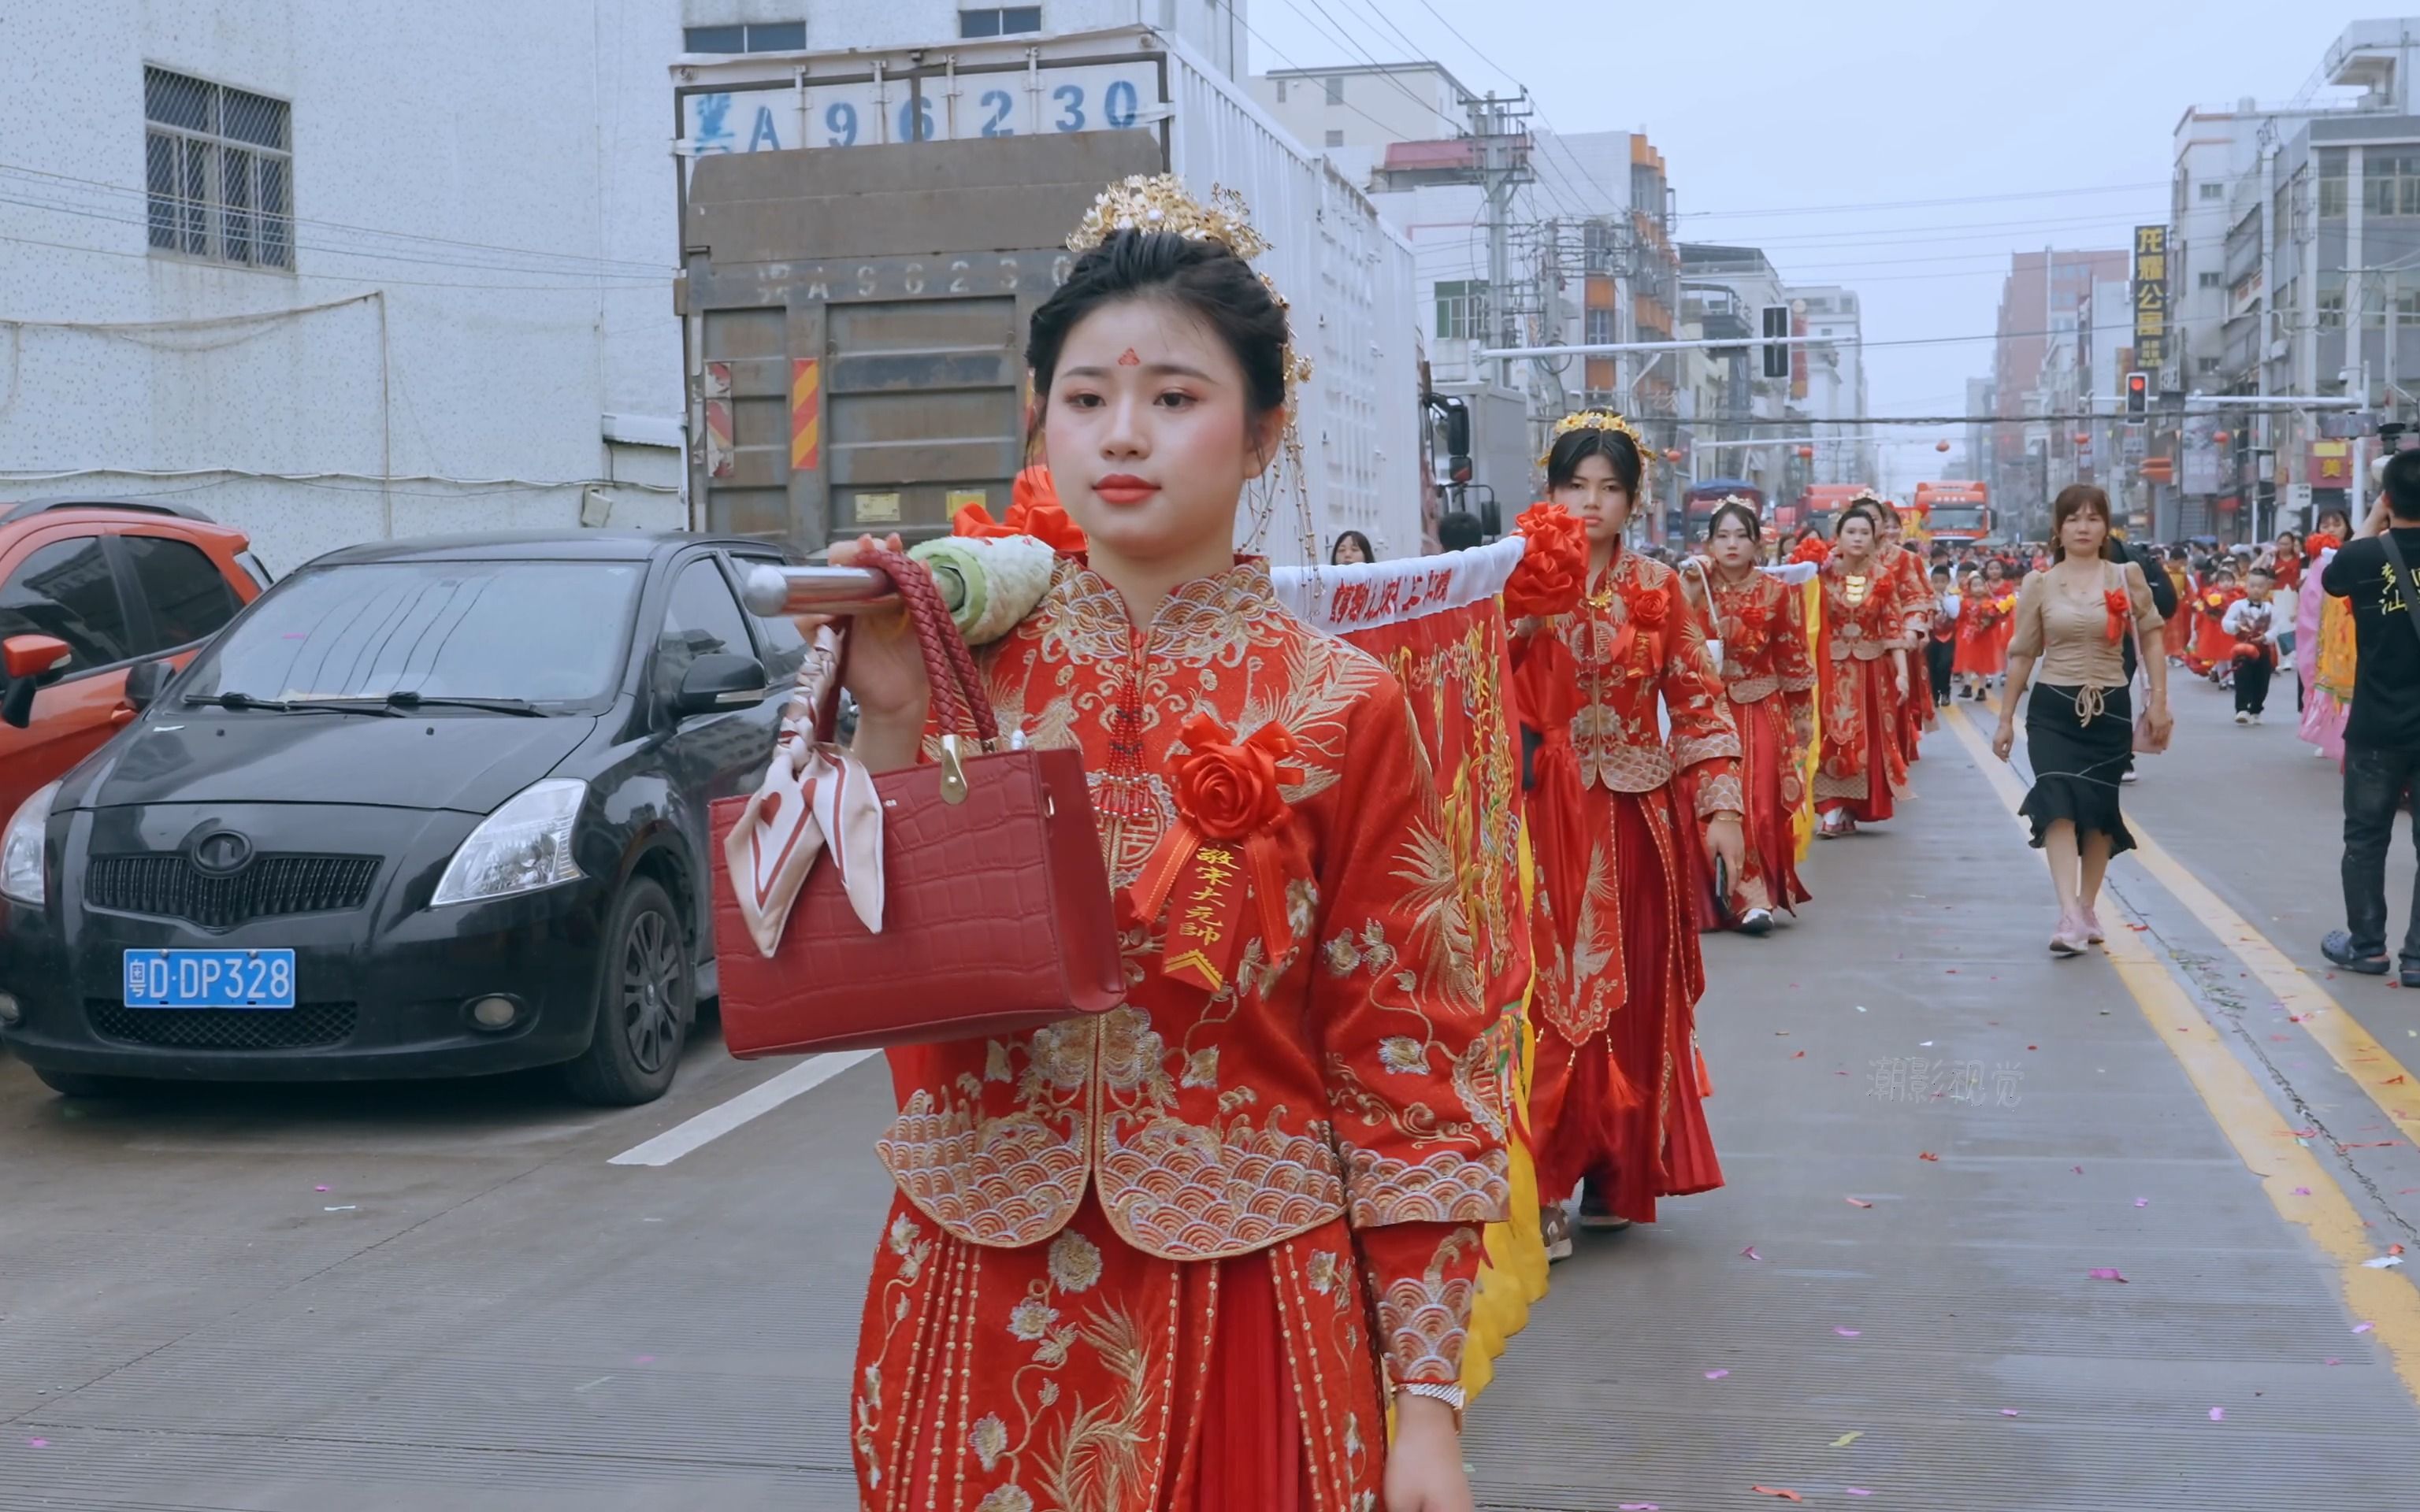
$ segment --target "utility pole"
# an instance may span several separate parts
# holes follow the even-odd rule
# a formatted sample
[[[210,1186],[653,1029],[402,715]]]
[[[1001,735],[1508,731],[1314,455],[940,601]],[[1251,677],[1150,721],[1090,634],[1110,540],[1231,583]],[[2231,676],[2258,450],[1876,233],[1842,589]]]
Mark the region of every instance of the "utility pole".
[[[1523,99],[1503,100],[1492,93],[1466,102],[1470,116],[1474,162],[1485,197],[1488,234],[1490,332],[1498,347],[1509,347],[1521,345],[1512,309],[1510,237],[1515,191],[1535,179],[1529,164],[1529,139],[1523,126],[1531,115]],[[1499,360],[1498,379],[1500,386],[1512,388],[1510,359]]]

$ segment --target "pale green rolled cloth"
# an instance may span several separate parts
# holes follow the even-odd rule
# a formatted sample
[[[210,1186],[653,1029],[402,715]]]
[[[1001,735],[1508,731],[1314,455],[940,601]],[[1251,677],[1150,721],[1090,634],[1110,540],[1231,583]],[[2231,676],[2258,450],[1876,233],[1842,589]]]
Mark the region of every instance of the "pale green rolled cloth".
[[[956,624],[970,645],[983,645],[1002,637],[1031,611],[1049,587],[1057,554],[1044,543],[1030,536],[972,537],[951,536],[925,541],[909,549],[909,556],[925,563],[937,579],[944,601],[953,603]]]

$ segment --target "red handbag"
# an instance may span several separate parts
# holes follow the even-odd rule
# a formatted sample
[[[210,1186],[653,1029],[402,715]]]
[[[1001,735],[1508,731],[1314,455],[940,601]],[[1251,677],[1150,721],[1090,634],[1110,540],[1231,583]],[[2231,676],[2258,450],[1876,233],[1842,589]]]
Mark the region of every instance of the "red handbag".
[[[820,857],[807,873],[770,951],[762,949],[739,903],[732,867],[736,827],[763,823],[777,805],[737,795],[712,804],[714,919],[724,1041],[737,1058],[986,1038],[1027,1031],[1073,1015],[1104,1013],[1124,1000],[1125,981],[1112,899],[1078,751],[1001,748],[996,717],[971,656],[923,564],[886,550],[863,562],[890,578],[902,597],[924,657],[941,748],[939,761],[871,778],[880,817],[879,884],[871,904],[880,929],[868,928],[866,887],[847,887],[837,856]],[[836,686],[812,692],[807,728],[832,780],[843,780],[832,741]]]

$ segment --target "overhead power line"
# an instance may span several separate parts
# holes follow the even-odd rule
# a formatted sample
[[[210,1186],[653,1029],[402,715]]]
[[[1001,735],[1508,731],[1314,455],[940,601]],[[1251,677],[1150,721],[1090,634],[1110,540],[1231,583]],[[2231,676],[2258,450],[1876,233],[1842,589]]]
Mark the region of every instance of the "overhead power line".
[[[296,238],[296,252],[336,257],[408,265],[458,268],[577,280],[581,282],[537,286],[593,291],[602,288],[659,285],[672,275],[669,269],[648,274],[622,273],[581,273],[570,270],[519,267],[495,261],[416,256],[303,240]],[[112,224],[148,228],[148,216],[111,214],[102,209],[65,203],[0,194],[0,203]]]
[[[299,279],[374,285],[380,287],[428,287],[498,291],[597,293],[595,282],[573,284],[484,283],[454,281],[405,279],[349,273],[331,273],[297,269],[286,275]],[[0,233],[0,241],[85,255],[114,256],[147,262],[152,260],[151,253],[56,241]],[[660,281],[650,281],[648,285],[612,284],[605,292],[621,293],[657,285]],[[0,316],[0,328],[19,324]]]
[[[305,216],[275,216],[299,227],[311,226],[406,242],[496,253],[516,257],[578,264],[595,268],[620,268],[653,276],[668,277],[677,270],[673,265],[653,261],[598,258],[579,254],[560,253],[435,237],[420,233],[371,227]],[[148,201],[151,196],[147,187],[132,186],[73,176],[15,163],[0,162],[0,174],[33,177],[96,190],[128,199]],[[551,271],[556,270],[515,269],[519,271]]]

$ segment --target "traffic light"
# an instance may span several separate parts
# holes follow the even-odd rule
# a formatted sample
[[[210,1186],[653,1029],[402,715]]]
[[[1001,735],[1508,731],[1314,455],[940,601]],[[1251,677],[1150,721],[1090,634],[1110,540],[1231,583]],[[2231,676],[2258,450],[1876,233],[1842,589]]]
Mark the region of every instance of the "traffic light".
[[[1761,309],[1762,333],[1767,343],[1762,347],[1761,373],[1765,378],[1788,378],[1792,374],[1790,347],[1781,344],[1792,332],[1792,312],[1787,305],[1767,305]]]
[[[2149,391],[2149,374],[2143,371],[2132,371],[2125,376],[2125,417],[2129,424],[2140,424],[2146,420],[2148,413]]]

